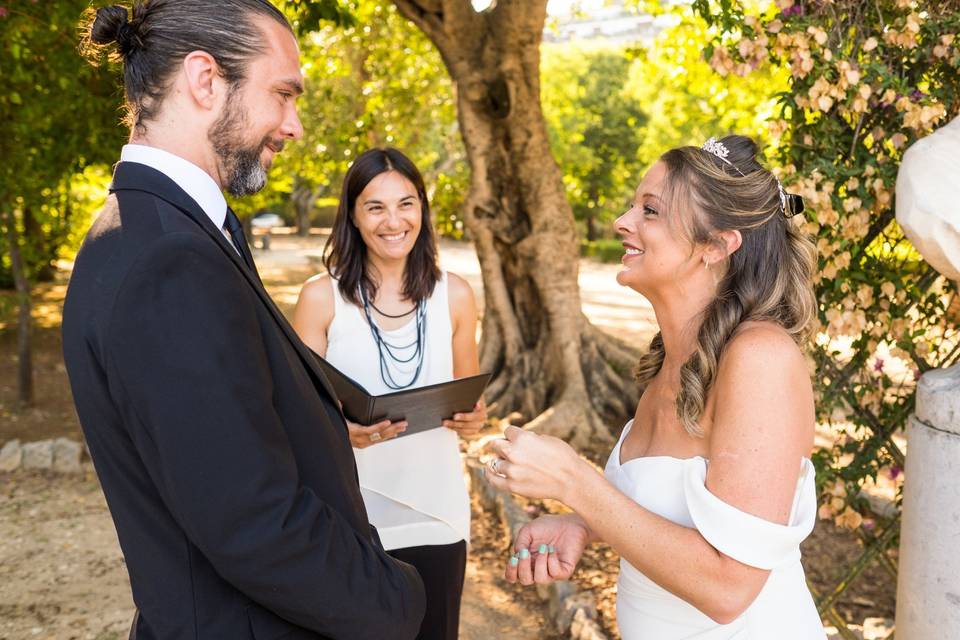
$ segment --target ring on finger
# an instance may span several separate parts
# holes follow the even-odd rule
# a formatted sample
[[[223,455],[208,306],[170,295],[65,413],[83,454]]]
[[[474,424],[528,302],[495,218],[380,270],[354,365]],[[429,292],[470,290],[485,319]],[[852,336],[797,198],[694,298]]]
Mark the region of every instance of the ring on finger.
[[[375,432],[371,434],[370,434],[369,438],[371,442],[377,442],[381,440],[382,438],[381,434],[379,432]]]
[[[491,469],[495,474],[500,475],[500,467],[503,461],[500,457],[495,457],[490,464]]]

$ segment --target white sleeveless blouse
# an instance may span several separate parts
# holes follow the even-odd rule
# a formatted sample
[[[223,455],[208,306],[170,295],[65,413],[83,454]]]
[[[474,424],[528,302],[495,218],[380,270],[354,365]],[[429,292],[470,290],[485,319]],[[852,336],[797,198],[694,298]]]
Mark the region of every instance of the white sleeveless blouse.
[[[717,550],[747,565],[772,571],[759,595],[740,617],[728,624],[720,625],[687,602],[662,588],[625,560],[621,558],[617,594],[617,620],[623,640],[754,640],[826,640],[825,632],[806,583],[800,560],[799,544],[812,532],[817,511],[814,467],[809,459],[802,462],[789,521],[784,526],[746,513],[722,501],[705,487],[708,460],[699,456],[683,459],[666,456],[641,457],[620,463],[621,444],[632,426],[632,419],[626,426],[606,465],[605,476],[617,488],[644,508],[682,526],[696,529]]]
[[[470,538],[470,503],[464,480],[457,433],[441,427],[375,444],[365,449],[354,449],[362,494],[370,521],[377,529],[386,550],[416,546],[451,544]],[[344,299],[340,293],[337,280],[331,276],[336,311],[327,332],[327,350],[325,358],[334,366],[361,384],[374,396],[392,392],[381,376],[379,352],[362,309]],[[453,380],[452,327],[448,298],[448,275],[443,273],[426,305],[425,317],[426,329],[423,366],[411,388]],[[412,314],[410,322],[396,330],[379,332],[388,344],[408,348],[391,350],[400,360],[408,359],[414,353],[417,335],[416,317]],[[397,384],[406,384],[416,372],[416,361],[398,364],[387,358],[390,373]]]

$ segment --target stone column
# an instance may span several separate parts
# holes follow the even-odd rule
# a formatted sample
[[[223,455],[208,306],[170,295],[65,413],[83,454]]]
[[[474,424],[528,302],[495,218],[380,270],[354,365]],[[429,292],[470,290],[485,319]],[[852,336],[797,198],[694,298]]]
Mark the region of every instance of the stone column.
[[[959,366],[929,371],[918,382],[915,415],[911,416],[907,429],[908,440],[901,530],[895,637],[904,640],[933,640],[960,639],[960,370]],[[896,218],[909,239],[931,265],[947,278],[960,281],[960,181],[960,120],[959,116],[932,134],[919,140],[906,151],[898,173],[896,188]]]
[[[960,364],[949,369],[931,370],[921,377],[917,389],[916,412],[910,419],[907,432],[908,454],[905,473],[896,614],[896,637],[908,640],[938,640],[960,637]]]

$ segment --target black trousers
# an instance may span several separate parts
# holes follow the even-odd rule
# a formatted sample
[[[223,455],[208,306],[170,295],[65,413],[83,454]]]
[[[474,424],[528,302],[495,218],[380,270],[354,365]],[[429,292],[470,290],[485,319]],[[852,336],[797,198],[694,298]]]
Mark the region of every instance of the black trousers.
[[[417,640],[456,640],[458,636],[461,599],[464,584],[467,549],[465,540],[449,545],[433,545],[403,548],[387,551],[390,555],[415,567],[423,579],[426,595],[426,611]]]

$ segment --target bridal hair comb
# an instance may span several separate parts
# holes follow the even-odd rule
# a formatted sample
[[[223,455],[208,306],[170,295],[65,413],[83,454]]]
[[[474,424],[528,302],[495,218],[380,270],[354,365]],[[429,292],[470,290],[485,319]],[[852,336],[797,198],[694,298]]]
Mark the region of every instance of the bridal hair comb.
[[[779,179],[775,177],[777,182],[782,214],[788,218],[803,212],[804,208],[802,197],[796,194],[787,193],[784,189]],[[710,137],[700,148],[717,157],[732,168],[743,177],[747,177],[741,170],[728,159],[729,149],[721,142],[714,137]]]

